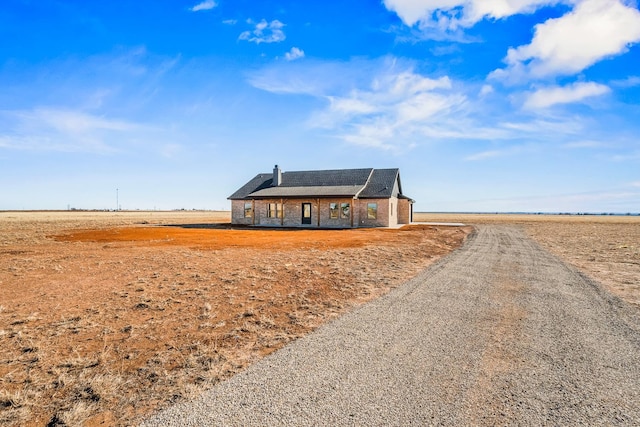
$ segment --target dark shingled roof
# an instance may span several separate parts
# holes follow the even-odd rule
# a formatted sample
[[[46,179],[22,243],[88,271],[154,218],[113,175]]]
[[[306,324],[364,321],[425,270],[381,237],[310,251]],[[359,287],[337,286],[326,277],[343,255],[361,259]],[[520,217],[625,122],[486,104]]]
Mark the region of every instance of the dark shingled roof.
[[[310,171],[282,172],[282,181],[279,187],[295,187],[318,186],[338,186],[365,185],[373,169],[369,168],[365,169],[354,169],[332,170]]]
[[[283,172],[280,186],[272,186],[273,174],[269,173],[258,174],[228,198],[232,200],[259,198],[290,197],[323,197],[342,196],[366,198],[385,198],[402,196],[399,173],[399,169],[378,169],[367,168],[363,169],[351,169]]]
[[[259,190],[266,188],[271,187],[272,181],[272,174],[258,174],[252,179],[230,196],[229,195],[228,199],[244,199],[252,193]]]
[[[368,184],[359,195],[360,198],[389,198],[393,196],[398,196],[402,191],[398,182],[398,188],[395,188],[395,195],[394,193],[394,189],[397,177],[399,181],[399,169],[374,169]]]

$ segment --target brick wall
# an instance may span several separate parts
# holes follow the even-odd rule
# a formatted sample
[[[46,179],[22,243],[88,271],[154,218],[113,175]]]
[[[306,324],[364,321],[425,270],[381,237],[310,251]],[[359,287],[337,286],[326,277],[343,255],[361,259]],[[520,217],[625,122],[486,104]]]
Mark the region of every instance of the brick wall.
[[[337,198],[333,199],[320,199],[320,226],[330,228],[351,228],[351,216],[353,213],[353,200],[350,198]],[[330,218],[330,203],[336,203],[338,208],[338,218]],[[349,203],[349,216],[346,218],[342,218],[341,205],[343,203]]]
[[[245,200],[232,200],[232,224],[252,225],[296,227],[318,227],[318,215],[320,215],[319,227],[328,228],[341,228],[360,227],[387,227],[408,222],[409,213],[409,206],[408,201],[393,197],[389,199],[362,199],[354,200],[350,198],[307,199],[284,200],[278,199],[254,200],[252,213],[255,218],[244,218],[244,212]],[[283,203],[284,218],[267,218],[267,212],[269,203]],[[311,224],[302,224],[302,203],[311,203]],[[369,203],[377,203],[377,217],[373,219],[368,218],[367,208]],[[342,218],[341,203],[349,203],[350,217]],[[330,218],[330,203],[336,203],[338,207],[338,218]]]
[[[282,226],[282,220],[280,217],[276,217],[270,218],[267,216],[268,212],[268,207],[269,203],[281,203],[281,199],[275,199],[271,200],[267,199],[268,200],[255,200],[255,225],[276,226]]]
[[[358,220],[357,227],[388,227],[390,219],[390,199],[359,199],[357,208],[358,212]],[[368,218],[368,203],[377,203],[377,212],[376,219],[372,219]]]
[[[284,226],[297,227],[302,226],[302,203],[311,203],[311,224],[305,224],[304,227],[317,227],[318,212],[316,199],[297,199],[285,201],[285,211]]]
[[[286,200],[284,204],[284,225],[290,227],[318,227],[318,215],[320,215],[320,227],[327,228],[351,228],[351,218],[342,218],[340,207],[342,203],[349,203],[350,207],[350,215],[353,215],[353,201],[349,198],[336,198],[334,199],[300,199]],[[302,203],[311,203],[311,224],[302,224]],[[338,209],[338,218],[330,218],[330,203],[337,203]]]
[[[411,221],[411,203],[406,199],[398,199],[398,224],[409,224]]]
[[[232,218],[231,220],[232,224],[245,225],[251,225],[253,221],[253,218],[244,218],[244,212],[245,200],[231,200],[231,208]],[[247,203],[251,203],[250,201]]]

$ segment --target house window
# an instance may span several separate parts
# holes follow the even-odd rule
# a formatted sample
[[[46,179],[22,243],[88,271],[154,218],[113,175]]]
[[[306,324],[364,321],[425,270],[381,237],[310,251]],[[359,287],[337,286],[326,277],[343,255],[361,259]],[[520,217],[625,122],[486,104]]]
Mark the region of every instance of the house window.
[[[267,217],[270,218],[282,218],[282,204],[280,203],[270,203],[268,204]]]
[[[367,208],[367,218],[370,219],[376,219],[377,217],[377,203],[368,203]]]
[[[341,203],[341,209],[340,207],[341,213],[341,218],[346,219],[350,218],[350,204],[348,203]]]
[[[251,218],[253,213],[252,212],[252,203],[249,202],[244,204],[244,217],[247,218]]]
[[[338,204],[336,203],[330,203],[330,219],[338,219],[339,215]]]

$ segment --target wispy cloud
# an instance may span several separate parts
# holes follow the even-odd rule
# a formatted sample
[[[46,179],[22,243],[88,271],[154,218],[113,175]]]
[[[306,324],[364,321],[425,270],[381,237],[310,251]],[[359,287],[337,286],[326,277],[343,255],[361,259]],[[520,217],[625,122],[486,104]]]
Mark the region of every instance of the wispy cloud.
[[[163,145],[160,149],[160,153],[163,157],[168,158],[173,158],[183,151],[184,151],[184,147],[182,145],[174,143],[168,143]]]
[[[238,22],[237,21],[236,19],[225,19],[227,20],[223,20],[222,23],[228,25],[234,25]]]
[[[53,106],[60,110],[81,111],[90,112],[107,111],[111,108],[117,109],[119,116],[130,115],[148,105],[156,105],[152,102],[158,98],[159,90],[180,64],[180,57],[166,57],[150,54],[143,46],[130,49],[117,49],[113,52],[109,52],[82,58],[72,58],[54,59],[40,64],[24,71],[24,77],[13,82],[10,89],[20,94],[22,105],[28,105],[35,110],[44,106]]]
[[[605,58],[625,52],[630,44],[640,41],[640,12],[634,7],[617,0],[585,0],[577,2],[573,10],[559,18],[551,19],[535,26],[535,34],[530,44],[509,49],[505,61],[508,67],[491,72],[490,77],[512,83],[561,75],[574,75]]]
[[[617,162],[637,161],[640,160],[640,151],[636,150],[634,151],[629,151],[625,153],[618,154],[611,157],[611,160]]]
[[[263,43],[275,43],[284,41],[286,37],[282,29],[285,25],[280,20],[275,20],[268,22],[263,19],[261,21],[255,24],[255,28],[251,31],[245,31],[240,34],[239,39],[258,44]],[[247,22],[251,24],[252,20]]]
[[[285,59],[288,61],[292,61],[298,59],[303,58],[305,55],[304,51],[296,47],[292,47],[290,51],[286,53],[285,54]]]
[[[418,73],[413,63],[392,57],[375,60],[354,59],[350,62],[308,60],[284,65],[274,64],[249,74],[249,83],[258,88],[277,94],[306,94],[326,102],[326,106],[311,113],[307,122],[310,127],[327,130],[330,134],[352,144],[387,149],[401,150],[415,145],[435,142],[469,140],[478,141],[514,140],[523,143],[542,140],[555,142],[559,145],[572,140],[581,139],[590,125],[584,118],[563,109],[561,101],[567,101],[565,92],[554,98],[552,102],[559,105],[553,114],[538,109],[533,116],[530,111],[513,108],[511,101],[495,89],[498,96],[493,96],[491,88],[453,80],[447,76],[432,77]],[[575,99],[577,94],[570,92]]]
[[[464,158],[464,160],[469,161],[475,161],[484,160],[492,158],[501,157],[507,154],[507,152],[500,150],[489,150],[470,155]]]
[[[456,205],[456,209],[462,211],[474,210],[494,212],[498,211],[507,212],[550,212],[590,213],[615,212],[619,213],[638,212],[639,208],[640,192],[632,190],[628,188],[610,189],[597,191],[548,194],[546,195],[530,194],[508,197],[491,197],[468,200],[457,200],[446,203]]]
[[[527,152],[527,153],[539,151],[543,149],[539,143],[532,144],[516,145],[507,143],[498,148],[482,151],[469,155],[463,158],[464,161],[470,161],[475,162],[510,156],[515,156]]]
[[[482,86],[480,90],[480,96],[486,96],[490,94],[494,93],[495,90],[494,90],[493,86],[486,84]]]
[[[292,94],[307,94],[326,101],[326,106],[312,114],[307,122],[310,127],[325,129],[348,143],[384,149],[403,150],[423,141],[461,138],[488,139],[504,137],[504,129],[481,127],[474,123],[470,102],[466,94],[454,85],[448,76],[428,77],[415,72],[412,64],[405,64],[395,58],[386,58],[376,61],[364,61],[356,60],[352,63],[306,61],[299,66],[270,67],[250,75],[250,84],[273,93]]]
[[[0,120],[6,123],[3,127],[4,131],[0,136],[0,146],[10,149],[21,150],[44,151],[90,152],[105,153],[115,151],[116,147],[110,144],[110,136],[115,134],[128,135],[143,130],[144,126],[124,120],[108,118],[79,111],[51,108],[39,108],[34,110],[18,111],[0,111]]]
[[[590,140],[583,140],[579,141],[575,141],[564,144],[562,148],[573,149],[586,149],[601,148],[607,146],[603,142]]]
[[[194,12],[206,10],[210,10],[216,7],[217,3],[213,0],[205,0],[201,2],[190,8],[191,11]]]
[[[610,82],[610,85],[617,88],[628,88],[640,86],[640,76],[629,76],[628,78],[620,80],[614,80]]]
[[[331,96],[327,98],[329,102],[328,108],[312,119],[315,125],[336,130],[347,141],[355,144],[383,148],[397,148],[410,143],[418,135],[437,134],[447,131],[446,118],[452,111],[464,108],[466,96],[452,89],[452,82],[447,76],[434,79],[422,76],[409,69],[376,75],[368,89],[354,90],[342,96]]]
[[[299,61],[281,66],[275,63],[259,70],[255,70],[248,74],[248,81],[252,86],[269,92],[281,94],[303,94],[322,98],[340,95],[362,85],[368,85],[371,81],[371,76],[379,65],[370,61],[359,59],[354,59],[348,62],[313,60]]]
[[[547,108],[559,104],[575,103],[591,97],[603,95],[608,93],[612,90],[607,86],[592,82],[579,82],[564,87],[556,86],[547,87],[539,89],[528,95],[524,105],[525,109],[536,109]]]

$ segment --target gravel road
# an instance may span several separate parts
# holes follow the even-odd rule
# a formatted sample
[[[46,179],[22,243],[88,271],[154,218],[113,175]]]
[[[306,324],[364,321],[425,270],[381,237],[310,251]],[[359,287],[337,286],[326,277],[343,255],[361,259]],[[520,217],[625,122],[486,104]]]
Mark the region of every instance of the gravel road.
[[[477,229],[464,246],[391,293],[336,320],[266,358],[193,401],[169,408],[143,423],[147,426],[256,425],[497,425],[640,425],[640,316],[637,310],[608,294],[602,287],[538,246],[516,227],[486,225]]]

